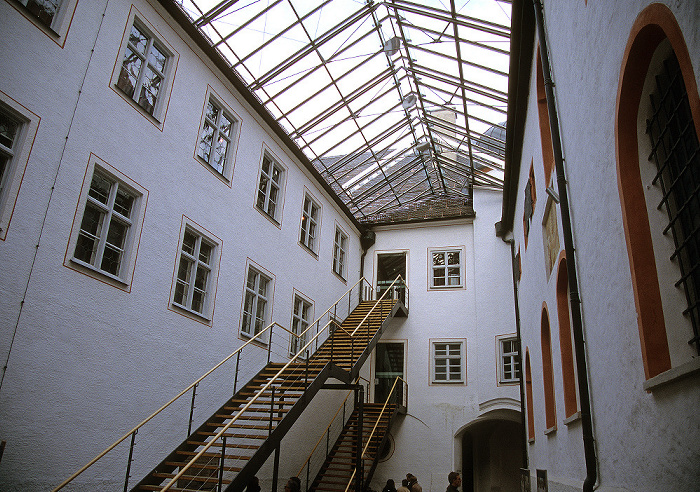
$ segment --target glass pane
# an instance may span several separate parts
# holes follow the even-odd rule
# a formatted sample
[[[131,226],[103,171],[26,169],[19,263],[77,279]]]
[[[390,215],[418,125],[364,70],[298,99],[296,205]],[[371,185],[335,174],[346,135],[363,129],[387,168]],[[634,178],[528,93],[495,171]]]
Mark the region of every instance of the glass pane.
[[[115,196],[114,210],[123,216],[129,218],[131,213],[132,208],[134,201],[134,197],[120,186],[117,191],[116,198]]]
[[[195,288],[204,291],[206,288],[207,281],[209,270],[201,266],[200,265],[197,269],[195,280]]]
[[[119,275],[119,268],[121,261],[122,253],[122,249],[114,247],[108,243],[105,247],[100,268],[104,271],[114,275]]]
[[[156,68],[161,74],[165,72],[165,68],[167,57],[163,52],[154,45],[151,49],[148,60],[150,65]]]
[[[200,246],[199,261],[205,264],[209,265],[211,257],[212,250],[212,246],[204,242],[202,242]]]
[[[59,0],[28,0],[26,4],[29,11],[41,21],[45,26],[50,26],[57,11],[58,10]]]
[[[81,231],[78,237],[74,257],[89,264],[94,264],[95,254],[97,248],[97,238],[84,233]]]
[[[267,157],[266,155],[263,159],[262,168],[263,173],[267,176],[266,177],[270,175],[270,169],[271,161]],[[262,182],[262,177],[261,180]]]
[[[213,122],[217,122],[216,121],[219,111],[219,109],[210,101],[209,101],[206,108],[205,113],[205,117],[209,119]]]
[[[88,195],[98,201],[104,204],[108,203],[112,182],[98,174],[94,174],[92,179],[91,184]]]
[[[129,42],[138,53],[145,55],[146,48],[148,43],[148,38],[136,25],[132,25]]]
[[[223,173],[224,168],[225,164],[225,160],[228,147],[228,142],[225,138],[221,137],[217,140],[217,144],[213,160],[211,164],[215,169],[221,173]]]
[[[152,114],[155,106],[161,82],[162,82],[162,77],[149,68],[146,71],[138,102],[149,114]]]
[[[184,284],[188,284],[189,282],[190,273],[192,262],[185,257],[181,257],[178,269],[178,273],[177,277],[180,282],[181,280]]]
[[[222,114],[221,118],[220,127],[219,125],[220,130],[224,135],[229,136],[231,131],[232,125],[232,121],[224,114]]]
[[[175,289],[174,302],[181,305],[184,305],[187,293],[187,285],[178,279],[176,283]]]
[[[10,117],[6,114],[0,112],[0,144],[6,147],[11,149],[13,147],[13,143],[17,133],[18,126],[18,122]]]
[[[133,97],[138,77],[142,64],[142,59],[138,56],[129,48],[127,48],[125,56],[117,83],[117,86],[130,97]]]
[[[183,251],[191,255],[194,255],[198,236],[194,234],[189,231],[185,231],[182,248]]]
[[[251,269],[250,269],[248,273],[247,284],[247,288],[254,291],[257,277],[258,273]]]
[[[260,296],[265,297],[266,297],[266,293],[267,287],[269,280],[264,277],[261,276],[260,279],[258,292]]]
[[[204,127],[203,127],[198,148],[198,156],[205,160],[207,162],[209,162],[214,132],[214,129],[208,121],[205,121]]]
[[[265,205],[267,190],[268,178],[261,174],[259,186],[258,198],[256,204],[260,209],[265,210]]]
[[[128,230],[128,226],[118,221],[113,219],[110,223],[108,232],[107,237],[107,243],[113,247],[117,248],[122,251],[124,245]]]
[[[0,195],[2,192],[3,178],[9,159],[4,155],[0,153]]]
[[[101,232],[102,224],[104,213],[93,204],[87,203],[83,218],[81,224],[81,233],[99,239]]]
[[[443,253],[433,253],[433,264],[434,266],[438,266],[445,265],[445,254]]]
[[[281,171],[279,168],[275,166],[273,170],[272,179],[275,183],[279,183],[281,175]]]
[[[448,261],[448,265],[459,265],[460,261],[460,253],[457,251],[453,252],[449,252],[447,253]]]
[[[196,289],[195,289],[193,293],[192,304],[191,309],[199,313],[203,313],[204,305],[205,293]]]

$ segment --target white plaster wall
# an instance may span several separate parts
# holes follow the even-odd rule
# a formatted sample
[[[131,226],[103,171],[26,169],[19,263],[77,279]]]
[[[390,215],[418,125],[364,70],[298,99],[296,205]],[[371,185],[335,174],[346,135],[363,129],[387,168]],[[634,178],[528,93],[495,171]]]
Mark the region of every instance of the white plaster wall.
[[[372,483],[373,488],[380,489],[389,477],[398,483],[409,472],[417,476],[425,491],[437,491],[447,487],[446,478],[449,471],[462,468],[459,432],[489,409],[505,408],[518,409],[519,391],[517,386],[498,386],[495,367],[496,335],[515,333],[511,274],[509,267],[510,247],[494,235],[494,225],[500,211],[500,193],[478,190],[475,197],[476,218],[472,221],[441,222],[418,225],[378,228],[376,244],[367,252],[365,271],[367,277],[376,275],[376,254],[383,252],[407,250],[407,278],[410,294],[408,318],[396,318],[382,337],[384,341],[407,341],[408,414],[399,420],[392,430],[395,446],[393,455],[379,465]],[[430,338],[466,338],[466,385],[430,385]],[[466,289],[437,291],[428,289],[429,260],[428,248],[465,246]],[[514,439],[513,446],[521,446],[520,442]]]
[[[700,461],[700,428],[694,408],[700,396],[697,378],[674,383],[650,393],[643,390],[644,374],[618,189],[615,155],[615,106],[623,54],[635,17],[650,2],[631,0],[623,2],[559,2],[546,4],[545,13],[570,198],[588,358],[596,448],[598,453],[600,490],[669,491],[697,489],[694,471]],[[529,349],[532,365],[536,441],[529,445],[530,469],[548,469],[551,490],[570,490],[567,485],[580,489],[585,475],[580,423],[563,424],[564,409],[554,276],[546,279],[541,225],[546,199],[536,101],[534,62],[519,181],[514,235],[522,256],[520,295],[524,347]],[[540,337],[540,318],[544,301],[550,312],[557,418],[556,433],[545,435]],[[700,36],[697,29],[700,7],[696,2],[664,2],[673,11],[685,37],[697,79],[700,68]],[[522,222],[524,195],[531,160],[534,160],[537,201],[527,251],[524,246]]]
[[[144,1],[134,3],[143,16],[180,55],[162,132],[109,87],[132,2],[110,0],[97,35],[105,2],[79,2],[64,48],[59,47],[6,2],[0,4],[0,29],[3,33],[0,61],[0,89],[42,118],[6,240],[0,243],[2,320],[0,326],[0,355],[8,367],[0,391],[0,438],[7,441],[0,472],[2,490],[44,490],[55,486],[242,343],[238,336],[247,258],[275,275],[271,319],[289,327],[295,288],[313,301],[318,316],[359,279],[360,249],[358,231],[232,89],[155,4]],[[64,266],[64,258],[90,153],[94,154],[148,190],[148,201],[131,288],[128,293]],[[221,239],[221,255],[211,327],[168,309],[183,214]],[[241,116],[241,131],[231,187],[223,184],[193,158],[208,84]],[[267,145],[287,169],[283,214],[279,229],[253,208],[263,144]],[[320,244],[317,260],[297,243],[305,186],[322,205]],[[347,285],[331,272],[335,223],[349,233]],[[174,442],[184,438],[188,409],[182,409],[182,426],[163,432]],[[142,454],[163,457],[163,450],[141,445]],[[118,465],[121,478],[125,461]]]

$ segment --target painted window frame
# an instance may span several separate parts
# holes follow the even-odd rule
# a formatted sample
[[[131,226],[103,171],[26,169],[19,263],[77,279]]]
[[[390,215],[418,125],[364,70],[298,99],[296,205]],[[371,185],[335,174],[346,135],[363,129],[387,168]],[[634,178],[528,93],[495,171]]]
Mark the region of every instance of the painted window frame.
[[[140,113],[162,131],[175,73],[179,58],[179,54],[175,50],[147,19],[132,7],[115,63],[111,80],[111,88]],[[151,70],[162,78],[152,110],[141,104],[137,98],[144,86],[145,73],[151,65],[149,62],[152,46],[163,54],[165,59],[163,69],[154,66]],[[132,95],[121,86],[123,69],[129,51],[145,62],[140,67],[135,86]],[[146,54],[134,51],[135,46],[131,42],[131,34],[135,28],[146,38]]]
[[[466,284],[466,252],[464,246],[449,246],[440,248],[436,247],[428,249],[428,277],[429,281],[428,286],[428,290],[441,290],[464,289]],[[449,264],[449,255],[458,252],[460,259],[457,264]],[[444,261],[443,265],[435,265],[435,255],[444,254]],[[436,285],[435,281],[440,278],[444,279],[445,285]],[[435,275],[437,269],[443,270],[445,275],[441,277]],[[450,269],[459,269],[458,275],[450,275]],[[448,284],[451,278],[458,278],[458,284]]]
[[[349,237],[341,227],[336,224],[334,238],[332,271],[344,281],[346,281],[347,275],[348,247]]]
[[[33,10],[30,3],[40,3],[33,0],[8,0],[8,3],[12,6],[28,20],[55,42],[62,48],[65,44],[66,37],[74,15],[78,0],[58,0],[55,12],[50,20],[44,19]]]
[[[299,232],[299,244],[316,257],[318,257],[318,253],[320,248],[320,239],[322,212],[322,207],[319,201],[315,199],[308,190],[305,190],[302,205],[302,209]]]
[[[241,319],[239,331],[242,338],[247,339],[254,338],[257,334],[261,332],[269,325],[272,318],[272,311],[275,279],[272,274],[250,260],[246,265],[241,312]],[[257,317],[259,310],[259,303],[261,299],[264,301],[262,318]],[[260,279],[265,279],[265,293],[259,293]],[[269,343],[266,336],[256,338],[256,341],[263,344]],[[251,309],[247,309],[249,298],[252,303]],[[251,274],[256,275],[251,286]],[[259,329],[254,324],[260,318]],[[247,318],[250,322],[245,322]]]
[[[202,318],[208,321],[212,320],[214,309],[218,278],[222,241],[201,226],[183,215],[172,282],[170,304],[174,310],[193,316],[198,320]],[[206,271],[206,278],[203,285],[197,284],[199,271]],[[201,309],[195,309],[195,296],[198,292],[203,299],[200,304]],[[202,251],[205,246],[209,254],[203,260]],[[189,264],[187,271],[183,272],[183,264]],[[188,238],[194,239],[192,244]],[[180,291],[184,285],[184,292]],[[180,300],[184,295],[184,302]]]
[[[72,229],[68,243],[64,265],[98,279],[126,291],[130,290],[147,202],[148,191],[144,188],[95,155],[91,153],[85,174],[81,192],[76,209]],[[84,218],[88,203],[95,209],[108,213],[110,224],[113,219],[129,226],[123,242],[121,259],[118,273],[114,274],[76,256],[75,252],[80,238]],[[99,198],[90,195],[93,179],[96,175],[110,182],[110,195],[107,203],[99,202]],[[133,196],[132,208],[130,216],[126,217],[117,211],[116,216],[113,207],[120,188]],[[109,231],[103,237],[99,236],[95,262],[103,259],[103,253]],[[100,224],[100,234],[104,225]],[[86,238],[86,233],[81,235]],[[111,188],[116,184],[117,188]]]
[[[24,107],[16,101],[0,91],[0,111],[19,124],[10,148],[0,144],[0,154],[4,155],[7,160],[0,180],[0,239],[5,241],[28,162],[32,147],[36,137],[40,121],[38,116]]]
[[[496,337],[497,346],[498,360],[497,366],[498,368],[498,382],[505,385],[516,384],[520,383],[520,377],[522,369],[519,359],[518,348],[518,340],[516,335],[510,334]],[[509,365],[513,368],[510,372],[512,373],[511,377],[506,377],[506,366]],[[506,344],[511,344],[510,351],[506,351]]]
[[[241,118],[223,100],[209,85],[206,95],[195,150],[195,159],[214,174],[228,184],[232,181],[235,158],[237,153],[241,122]],[[209,149],[209,159],[202,155],[203,135],[206,127],[213,128],[212,141],[216,141],[218,136],[228,143],[222,165],[218,166],[211,162],[214,158],[214,144]],[[224,116],[230,123],[230,128],[227,135],[221,135],[221,120]],[[210,106],[216,109],[217,113],[212,120],[209,109]]]
[[[268,149],[264,149],[262,153],[258,176],[257,185],[254,202],[254,207],[267,218],[272,221],[275,225],[280,226],[282,219],[282,215],[285,193],[285,187],[287,170],[273,154]],[[273,202],[270,197],[274,188],[277,194],[276,198]],[[272,202],[274,206],[272,213],[269,209]],[[277,180],[274,179],[275,171],[277,171]],[[266,171],[266,166],[270,171]]]
[[[466,385],[466,339],[444,338],[439,339],[430,339],[430,385]],[[450,379],[451,368],[459,368],[459,379]],[[444,361],[446,379],[438,379],[439,375],[443,372],[440,361]],[[459,347],[459,352],[456,354],[450,352],[451,348],[446,347]],[[442,354],[442,349],[438,350],[440,346],[445,346],[445,352]]]
[[[293,356],[308,343],[308,332],[300,335],[307,330],[313,320],[314,304],[312,301],[295,290],[293,298],[291,320],[291,328],[289,354]],[[293,335],[299,335],[297,338]]]

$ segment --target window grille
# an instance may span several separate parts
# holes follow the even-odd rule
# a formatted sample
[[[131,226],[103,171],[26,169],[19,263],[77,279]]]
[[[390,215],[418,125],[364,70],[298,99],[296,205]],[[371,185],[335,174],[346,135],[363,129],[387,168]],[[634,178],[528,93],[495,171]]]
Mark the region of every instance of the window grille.
[[[685,86],[677,59],[673,54],[664,62],[662,72],[656,76],[656,89],[650,96],[652,115],[647,122],[647,132],[651,139],[652,151],[649,159],[655,161],[658,171],[652,183],[661,187],[663,197],[657,209],[666,208],[670,222],[662,233],[672,233],[676,249],[670,259],[679,265],[680,277],[674,286],[683,288],[688,306],[683,313],[692,322],[693,336],[688,342],[700,353],[700,236],[700,154],[698,140]]]

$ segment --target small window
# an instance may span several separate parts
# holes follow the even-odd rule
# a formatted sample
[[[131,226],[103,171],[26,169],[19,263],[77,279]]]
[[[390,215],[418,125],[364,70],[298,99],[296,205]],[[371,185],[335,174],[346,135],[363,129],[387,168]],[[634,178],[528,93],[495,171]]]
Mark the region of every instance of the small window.
[[[241,333],[251,337],[261,332],[268,325],[268,306],[271,293],[271,278],[249,265],[247,273],[243,312],[241,328]]]
[[[136,107],[155,119],[154,123],[162,130],[162,123],[172,82],[172,78],[178,58],[176,52],[160,38],[153,33],[157,32],[143,20],[132,15],[129,26],[122,42],[121,53],[116,66],[112,81],[115,91]]]
[[[65,39],[77,4],[77,0],[9,0],[8,3],[21,13],[26,18],[46,34],[62,48],[65,43]]]
[[[524,192],[524,209],[523,218],[524,232],[525,246],[527,247],[530,229],[531,229],[532,219],[536,202],[536,193],[534,169],[531,165],[529,177]]]
[[[24,5],[29,13],[40,22],[47,27],[51,27],[61,7],[62,1],[60,0],[19,0],[20,4]]]
[[[498,340],[500,357],[499,358],[499,382],[504,383],[515,383],[519,382],[521,369],[518,354],[518,349],[517,338],[513,337],[511,338],[503,338]]]
[[[465,379],[464,340],[451,340],[447,341],[441,340],[431,341],[432,363],[432,383],[464,383]]]
[[[204,317],[209,318],[212,311],[214,284],[214,273],[216,265],[216,257],[217,243],[197,230],[193,229],[191,225],[186,224],[180,244],[178,262],[174,284],[173,304],[178,307],[197,314]]]
[[[33,141],[37,132],[39,121],[38,116],[30,112],[0,91],[0,240],[5,239],[29,156]]]
[[[432,269],[431,279],[431,288],[438,288],[463,287],[463,269],[462,265],[463,259],[463,251],[460,249],[451,249],[449,250],[433,250],[430,252]]]
[[[282,183],[284,175],[284,169],[265,152],[263,158],[260,175],[259,184],[256,202],[256,207],[276,222],[279,222],[280,205],[282,196]]]
[[[295,355],[305,346],[308,341],[308,335],[306,332],[311,320],[312,314],[312,304],[298,295],[295,295],[292,317],[292,331],[290,347],[290,355]]]
[[[318,239],[320,215],[320,206],[311,198],[309,194],[305,194],[300,231],[300,243],[306,247],[310,251],[316,254],[318,251]]]
[[[344,279],[346,278],[347,245],[348,241],[348,237],[340,228],[336,226],[334,243],[333,266],[333,271],[339,276]]]
[[[121,288],[130,282],[142,222],[146,191],[102,161],[92,156],[84,184],[80,203],[69,247],[71,254],[69,266],[76,267],[87,273],[96,274]]]
[[[218,102],[214,97],[210,95],[205,108],[196,151],[198,158],[211,167],[214,171],[228,180],[232,178],[233,157],[238,121],[224,105]]]

